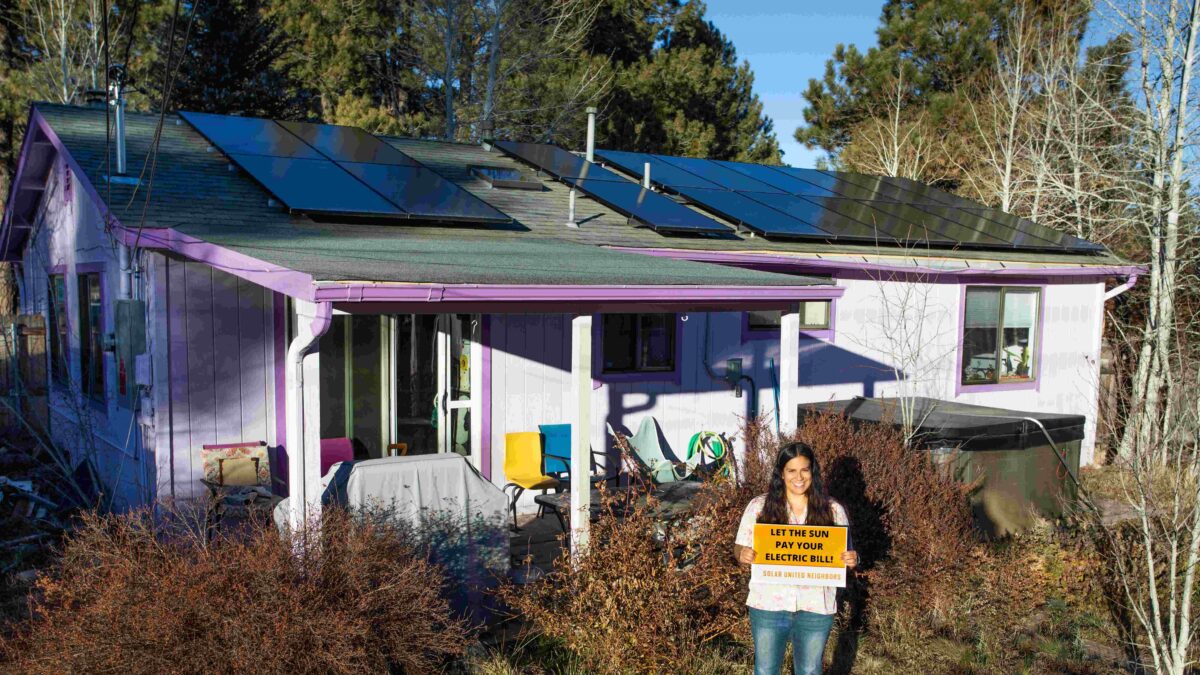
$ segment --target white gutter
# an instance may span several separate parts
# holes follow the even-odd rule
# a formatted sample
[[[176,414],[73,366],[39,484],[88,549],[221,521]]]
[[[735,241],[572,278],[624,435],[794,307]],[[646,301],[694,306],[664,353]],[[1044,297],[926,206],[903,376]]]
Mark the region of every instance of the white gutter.
[[[1105,302],[1114,298],[1132,288],[1136,283],[1138,279],[1138,274],[1132,274],[1127,277],[1127,281],[1123,284],[1113,288],[1106,293],[1104,297]]]
[[[319,467],[308,467],[310,458],[306,452],[304,407],[304,357],[316,350],[320,339],[329,329],[332,319],[332,302],[311,303],[296,301],[296,336],[289,345],[286,364],[287,369],[286,404],[286,436],[288,452],[289,508],[288,521],[293,531],[299,531],[306,522],[308,507],[314,503],[319,514],[321,494],[307,494],[311,491],[305,474],[319,471]],[[307,305],[315,310],[312,317],[306,317],[300,310],[302,305]],[[308,327],[301,324],[303,318],[312,318]]]

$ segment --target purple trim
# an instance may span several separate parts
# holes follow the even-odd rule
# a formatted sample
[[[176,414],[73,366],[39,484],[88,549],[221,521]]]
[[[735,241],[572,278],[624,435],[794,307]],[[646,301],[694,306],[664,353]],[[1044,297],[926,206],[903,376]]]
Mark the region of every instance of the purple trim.
[[[481,448],[480,464],[483,476],[487,479],[491,480],[492,469],[491,464],[492,459],[491,436],[492,393],[491,386],[492,368],[491,357],[491,315],[485,314],[481,317],[481,375],[482,379],[480,397],[481,415],[480,450]]]
[[[603,314],[594,314],[592,332],[592,368],[593,390],[604,384],[616,384],[646,382],[666,382],[679,385],[681,381],[683,332],[684,322],[680,313],[675,313],[674,365],[673,370],[608,373],[603,372]],[[632,312],[644,314],[656,312]]]
[[[1042,351],[1043,337],[1046,329],[1045,314],[1047,285],[1024,286],[1017,284],[998,284],[963,283],[960,291],[959,322],[957,336],[955,382],[955,397],[965,394],[1005,391],[1024,390],[1040,391],[1040,385],[1042,377]],[[1003,288],[1038,288],[1038,323],[1035,341],[1034,356],[1035,377],[1031,380],[1018,382],[966,385],[962,383],[963,341],[965,326],[965,305],[967,289],[980,286]]]
[[[8,254],[12,228],[11,218],[15,213],[16,204],[19,187],[22,183],[26,162],[37,135],[37,130],[34,125],[34,117],[41,118],[31,103],[30,108],[30,123],[27,128],[20,155],[18,159],[13,180],[10,184],[4,215],[0,225],[0,260],[8,261],[20,259],[19,255],[11,259]]]
[[[838,304],[838,300],[830,300],[829,317],[829,328],[823,329],[807,329],[801,328],[799,332],[801,339],[807,338],[833,341],[836,335],[836,309]],[[748,322],[749,312],[742,312],[742,343],[758,340],[767,340],[772,339],[777,340],[781,339],[780,329],[751,329]]]
[[[286,337],[285,296],[278,292],[272,293],[273,305],[274,386],[275,414],[275,449],[276,463],[286,453],[286,354],[287,350]],[[288,476],[280,464],[279,475],[283,484],[281,493],[286,494]]]
[[[895,266],[830,258],[803,258],[786,255],[731,253],[718,251],[665,249],[645,249],[629,247],[606,247],[615,250],[652,256],[728,265],[768,271],[804,272],[811,271],[826,274],[860,273],[866,278],[878,280],[880,274],[895,275],[895,281],[917,275],[926,281],[945,283],[963,283],[962,277],[981,280],[1014,277],[1035,280],[1040,284],[1052,279],[1081,278],[1085,280],[1104,279],[1115,276],[1126,276],[1146,273],[1146,265],[1100,265],[1088,266],[1080,262],[1077,267],[1024,267],[1016,266],[999,269],[983,269],[967,268],[951,270],[914,266]]]

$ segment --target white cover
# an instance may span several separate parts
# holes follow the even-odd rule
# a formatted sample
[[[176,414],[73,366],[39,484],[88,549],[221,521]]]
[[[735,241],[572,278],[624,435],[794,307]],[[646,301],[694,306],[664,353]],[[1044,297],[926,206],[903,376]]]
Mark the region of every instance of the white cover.
[[[503,521],[508,505],[507,498],[502,491],[477,472],[463,456],[453,453],[395,457],[334,464],[322,478],[323,503],[341,503],[354,509],[380,507],[394,510],[395,515],[416,525],[420,524],[421,514],[444,513],[492,522]],[[281,524],[286,522],[286,499],[276,508],[275,521]]]

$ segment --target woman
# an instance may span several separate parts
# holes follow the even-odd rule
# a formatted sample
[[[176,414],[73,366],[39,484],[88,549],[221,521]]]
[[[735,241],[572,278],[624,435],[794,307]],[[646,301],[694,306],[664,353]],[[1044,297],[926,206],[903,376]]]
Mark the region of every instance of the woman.
[[[789,638],[793,646],[794,671],[796,675],[819,675],[822,670],[823,653],[836,611],[835,588],[811,586],[780,585],[752,582],[747,600],[755,649],[755,675],[779,675]],[[753,537],[754,524],[833,525],[849,526],[848,518],[842,506],[829,498],[821,478],[819,465],[810,446],[797,442],[781,447],[767,493],[751,500],[744,511],[733,550],[739,563],[748,566],[754,562]],[[852,570],[858,563],[857,552],[850,550],[842,554],[842,561]]]

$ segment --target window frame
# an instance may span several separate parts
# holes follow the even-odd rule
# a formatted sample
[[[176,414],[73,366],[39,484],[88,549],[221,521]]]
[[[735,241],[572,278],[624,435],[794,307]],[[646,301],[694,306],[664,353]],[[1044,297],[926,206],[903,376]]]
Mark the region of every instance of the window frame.
[[[998,283],[965,283],[961,285],[956,350],[957,354],[956,367],[954,372],[955,394],[973,393],[995,391],[1029,390],[1040,391],[1042,368],[1042,349],[1044,332],[1046,327],[1045,317],[1046,295],[1046,284]],[[1032,291],[1036,293],[1037,300],[1035,334],[1032,347],[1031,368],[1034,376],[1026,380],[1003,382],[999,382],[999,374],[996,382],[991,382],[968,384],[963,382],[964,345],[967,295],[969,289],[992,288],[1000,290],[999,314],[997,326],[998,336],[1003,336],[1003,295],[1011,291]],[[998,360],[1003,339],[997,339],[997,356]]]
[[[78,320],[79,378],[80,387],[79,392],[82,400],[106,408],[108,398],[107,385],[107,368],[104,345],[106,310],[105,312],[106,290],[104,263],[80,263],[75,266],[75,289],[77,297],[76,315]],[[99,300],[95,325],[99,334],[95,357],[98,361],[99,391],[91,390],[84,367],[85,352],[90,354],[91,350],[87,332],[90,327],[90,312],[86,318],[84,313],[90,304],[81,292],[84,279],[92,275],[96,276]]]
[[[592,357],[593,385],[598,386],[604,383],[643,382],[668,382],[679,384],[682,358],[682,332],[685,319],[683,314],[676,312],[614,312],[607,314],[593,314],[592,336],[593,340]],[[649,370],[615,371],[607,372],[603,370],[604,358],[604,341],[603,330],[604,316],[619,314],[639,316],[651,314],[668,314],[674,316],[672,355],[673,363],[671,369]]]
[[[800,331],[801,338],[809,338],[827,340],[834,340],[836,333],[836,320],[837,298],[823,299],[803,300],[799,302],[829,302],[828,317],[828,328],[808,328],[801,326]],[[781,332],[778,328],[767,329],[751,327],[749,321],[750,315],[749,311],[742,311],[742,342],[765,339],[781,339]]]

